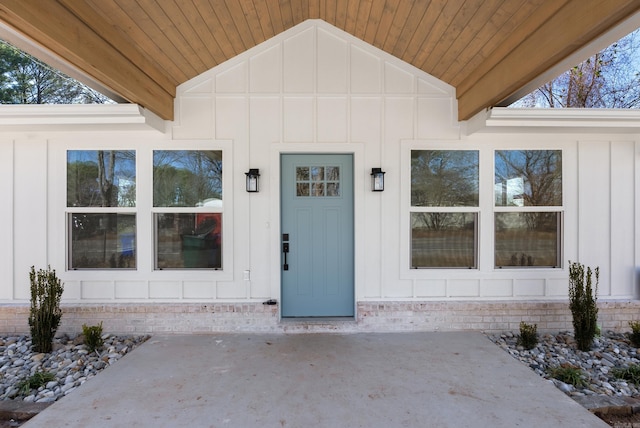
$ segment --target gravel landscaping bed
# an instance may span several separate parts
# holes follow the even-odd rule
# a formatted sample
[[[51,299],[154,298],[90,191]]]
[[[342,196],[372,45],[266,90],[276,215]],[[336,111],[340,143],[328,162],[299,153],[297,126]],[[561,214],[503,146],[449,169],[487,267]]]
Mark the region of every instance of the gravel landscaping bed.
[[[553,383],[562,391],[583,405],[590,403],[589,408],[611,426],[618,427],[640,427],[640,413],[638,413],[640,400],[640,386],[632,382],[614,376],[615,369],[625,369],[640,363],[640,351],[632,345],[627,334],[610,332],[595,338],[592,349],[588,352],[578,351],[572,332],[562,332],[555,334],[540,334],[538,345],[529,351],[517,345],[518,335],[511,332],[487,336],[495,343],[515,358],[528,366],[536,373]],[[557,367],[574,367],[580,370],[582,385],[575,386],[553,378],[550,373]],[[610,404],[615,401],[626,404],[616,408]],[[600,409],[593,408],[594,404],[600,402],[604,406]]]
[[[92,353],[87,349],[82,336],[72,337],[61,335],[54,340],[52,353],[33,353],[30,335],[14,336],[0,336],[0,404],[8,400],[13,401],[12,409],[22,407],[17,402],[27,405],[31,403],[51,403],[73,392],[89,379],[117,361],[137,346],[147,340],[149,336],[123,336],[103,334],[104,345]],[[37,373],[49,373],[51,378],[42,386],[35,388],[24,386],[25,380]],[[0,410],[0,428],[7,426],[19,426],[17,421],[4,421]],[[9,406],[0,406],[1,410]]]
[[[53,341],[53,352],[45,354],[33,352],[31,348],[31,335],[0,336],[0,428],[20,426],[23,422],[36,414],[49,404],[73,392],[84,383],[114,363],[150,337],[148,336],[123,336],[103,334],[104,345],[92,353],[87,348],[82,335],[71,337],[62,334]],[[25,381],[37,373],[49,373],[51,378],[43,385],[36,388],[25,386]]]
[[[103,334],[104,345],[98,350],[90,352],[84,344],[82,336],[71,338],[67,336],[61,336],[55,339],[52,352],[47,354],[32,352],[31,336],[0,337],[0,400],[17,399],[29,402],[52,402],[72,392],[86,381],[108,366],[116,362],[138,345],[146,340],[148,336],[120,336]],[[51,373],[55,378],[40,388],[20,391],[19,383],[37,372]]]
[[[488,335],[491,340],[521,362],[528,365],[534,372],[551,381],[561,390],[571,396],[597,395],[618,396],[640,396],[640,387],[635,384],[615,377],[612,372],[614,368],[625,368],[635,364],[640,364],[640,355],[637,348],[633,347],[625,334],[621,333],[609,332],[602,336],[595,338],[592,349],[587,352],[578,350],[571,332],[561,332],[557,334],[543,334],[539,336],[539,342],[537,346],[530,350],[517,346],[517,334],[507,332],[499,335]],[[564,382],[552,378],[549,374],[551,368],[569,365],[581,369],[585,385],[580,387],[575,387]]]

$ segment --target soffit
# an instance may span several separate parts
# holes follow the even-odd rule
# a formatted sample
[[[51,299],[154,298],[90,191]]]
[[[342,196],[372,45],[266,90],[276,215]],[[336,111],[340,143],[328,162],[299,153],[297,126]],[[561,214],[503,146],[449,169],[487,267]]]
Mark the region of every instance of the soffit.
[[[1,0],[0,5],[0,21],[30,43],[20,47],[38,56],[48,52],[88,79],[129,101],[141,105],[165,119],[173,119],[173,101],[177,86],[202,73],[308,19],[321,19],[455,87],[460,120],[466,120],[483,109],[496,105],[640,10],[640,0],[415,0],[124,0]]]

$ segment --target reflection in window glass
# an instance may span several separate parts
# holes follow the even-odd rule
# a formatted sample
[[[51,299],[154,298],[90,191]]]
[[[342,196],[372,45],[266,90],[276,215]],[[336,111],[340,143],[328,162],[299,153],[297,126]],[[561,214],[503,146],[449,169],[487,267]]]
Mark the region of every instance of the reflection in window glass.
[[[478,206],[479,156],[478,151],[448,150],[411,150],[411,206],[440,207]]]
[[[477,249],[476,229],[477,213],[413,212],[411,216],[411,268],[473,268],[477,266],[476,259]]]
[[[201,151],[179,150],[155,150],[153,154],[153,207],[171,207],[222,206],[222,151],[218,150]]]
[[[222,213],[159,213],[155,215],[156,231],[156,269],[181,269],[185,268],[222,269],[221,257],[222,243],[221,229]]]
[[[309,167],[296,167],[296,181],[309,181]]]
[[[495,217],[495,267],[560,267],[560,238],[561,212],[496,212]]]
[[[324,168],[322,167],[315,167],[315,166],[310,168],[311,174],[311,180],[314,181],[320,181],[324,180],[325,176],[324,175]]]
[[[562,150],[496,150],[495,155],[495,174],[494,189],[496,206],[562,206]]]
[[[67,155],[67,207],[134,207],[136,203],[136,188],[135,151],[127,150],[68,150]]]
[[[340,167],[334,166],[296,166],[296,196],[301,197],[340,197]]]
[[[109,268],[132,269],[136,268],[136,219],[135,214],[124,214],[108,213],[104,214],[88,213],[72,213],[68,215],[70,235],[70,252],[69,269],[100,269]]]

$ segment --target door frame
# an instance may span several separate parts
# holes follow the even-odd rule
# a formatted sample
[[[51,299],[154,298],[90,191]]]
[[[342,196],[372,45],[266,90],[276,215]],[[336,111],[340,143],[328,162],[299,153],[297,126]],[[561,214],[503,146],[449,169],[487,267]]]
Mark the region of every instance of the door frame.
[[[269,182],[268,187],[270,196],[270,220],[267,226],[270,230],[270,286],[271,296],[275,296],[279,304],[278,315],[280,321],[282,317],[281,300],[282,295],[281,272],[281,196],[280,192],[281,186],[280,177],[281,173],[280,162],[281,154],[353,154],[353,163],[354,245],[354,318],[357,319],[357,305],[360,298],[362,289],[360,285],[364,267],[363,258],[363,229],[364,219],[363,210],[366,185],[369,176],[364,165],[364,143],[324,143],[320,144],[298,143],[273,143],[270,148]]]

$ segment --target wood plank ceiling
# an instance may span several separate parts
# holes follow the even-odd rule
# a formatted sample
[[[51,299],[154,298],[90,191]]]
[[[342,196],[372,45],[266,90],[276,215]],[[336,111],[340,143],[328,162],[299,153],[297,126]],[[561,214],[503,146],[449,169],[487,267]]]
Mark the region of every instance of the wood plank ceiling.
[[[138,103],[165,119],[172,120],[176,86],[284,31],[308,19],[321,19],[454,86],[457,94],[460,120],[466,120],[483,109],[495,105],[574,52],[640,10],[639,0],[278,0],[0,0],[0,21],[38,46],[50,51],[73,67],[131,102]]]

